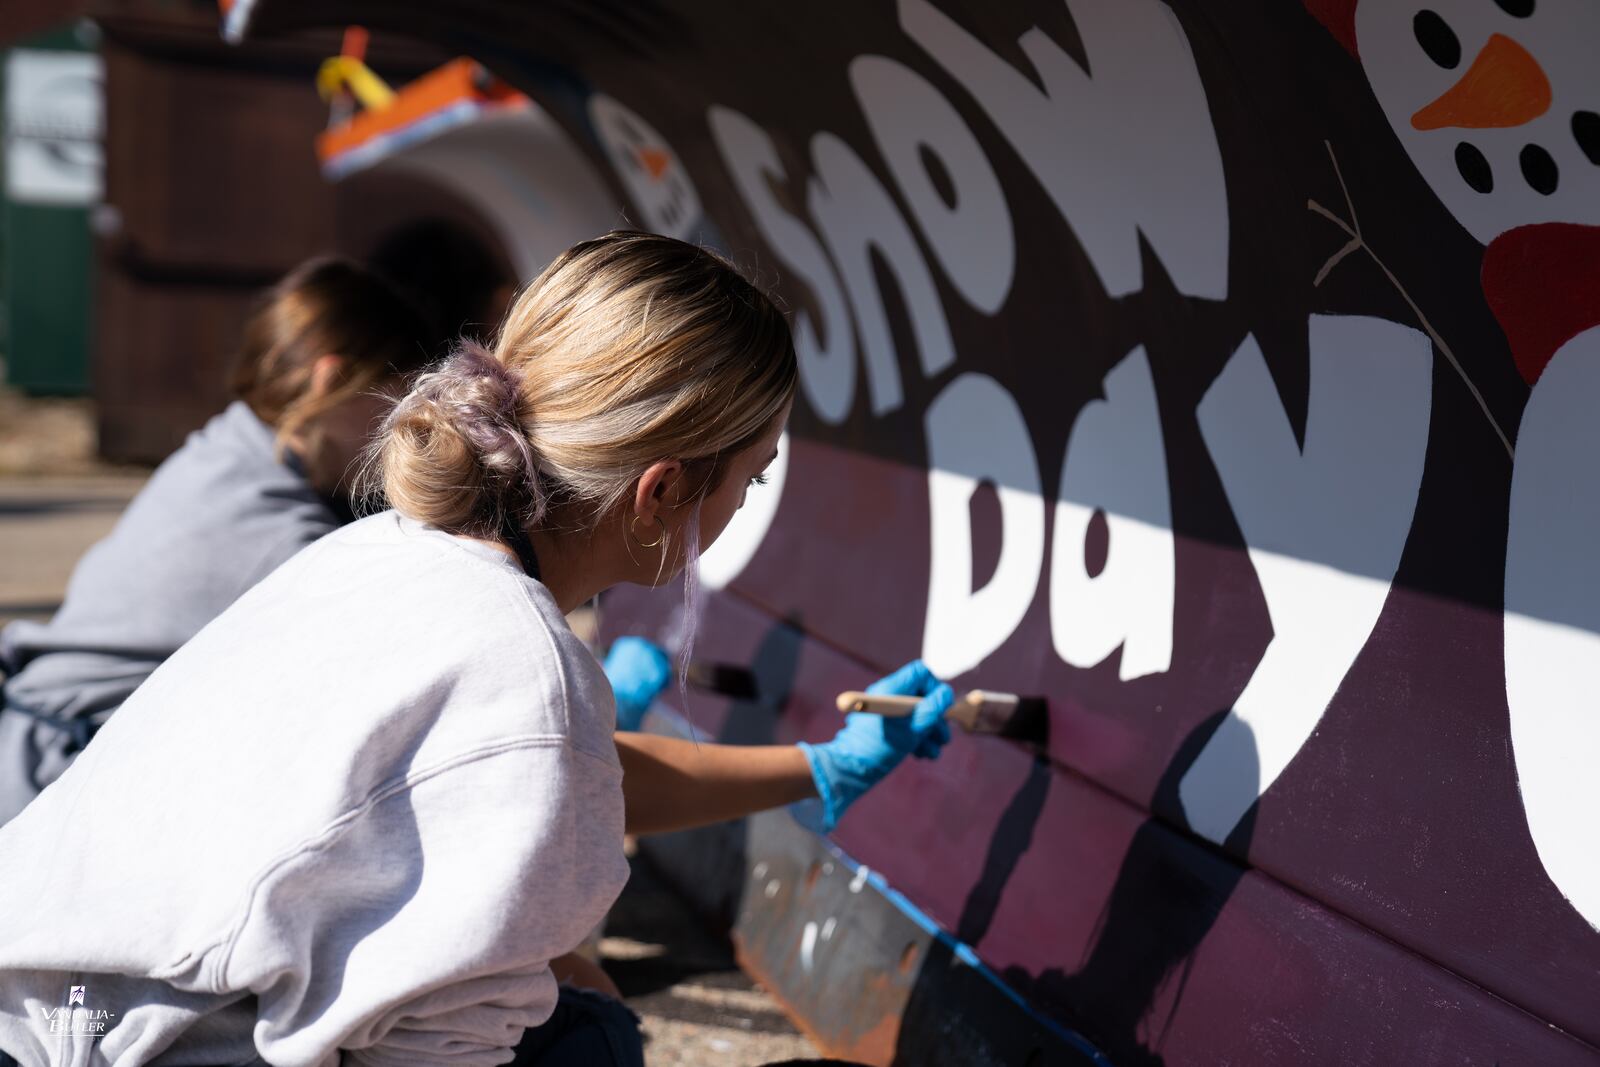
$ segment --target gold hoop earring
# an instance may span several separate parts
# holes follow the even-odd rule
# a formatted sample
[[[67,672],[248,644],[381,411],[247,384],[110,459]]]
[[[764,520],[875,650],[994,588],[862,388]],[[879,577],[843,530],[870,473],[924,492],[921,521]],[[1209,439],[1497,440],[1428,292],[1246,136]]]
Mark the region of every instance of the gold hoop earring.
[[[655,547],[661,544],[665,538],[667,532],[664,521],[658,516],[654,519],[660,525],[660,532],[654,541],[644,542],[637,533],[637,522],[647,517],[642,515],[636,515],[630,523],[630,532],[639,545],[646,548]]]

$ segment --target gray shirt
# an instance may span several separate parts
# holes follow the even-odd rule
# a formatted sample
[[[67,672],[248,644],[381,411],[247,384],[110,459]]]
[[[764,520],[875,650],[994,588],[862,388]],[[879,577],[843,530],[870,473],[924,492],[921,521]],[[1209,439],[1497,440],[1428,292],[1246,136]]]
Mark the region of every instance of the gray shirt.
[[[305,546],[339,526],[340,520],[297,470],[275,456],[274,431],[241,402],[235,402],[196,432],[159,467],[108,537],[91,548],[74,571],[62,607],[48,624],[20,620],[0,631],[0,666],[14,674],[5,683],[5,703],[60,720],[101,719],[121,705],[154,669],[247,590]],[[54,726],[13,711],[0,715],[0,823],[10,818],[46,784],[58,777],[79,747],[72,737]]]
[[[383,512],[327,536],[256,585],[154,672],[60,779],[0,832],[0,1048],[30,1067],[267,1062],[285,1067],[389,1067],[443,1063],[482,1067],[508,1062],[524,1030],[548,1019],[558,995],[548,961],[576,946],[610,906],[624,883],[622,772],[613,741],[614,707],[606,678],[546,590],[501,552]]]

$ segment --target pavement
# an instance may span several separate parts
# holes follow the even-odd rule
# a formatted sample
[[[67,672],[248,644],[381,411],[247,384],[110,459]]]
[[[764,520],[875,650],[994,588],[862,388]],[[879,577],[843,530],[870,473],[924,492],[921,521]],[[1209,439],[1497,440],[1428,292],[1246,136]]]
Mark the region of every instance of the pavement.
[[[811,1060],[819,1055],[812,1043],[798,1033],[770,995],[736,966],[728,940],[709,931],[641,856],[633,856],[630,881],[608,917],[600,947],[603,964],[645,1026],[647,1063],[652,1067],[749,1067],[791,1060]]]
[[[93,405],[85,398],[31,398],[0,388],[0,626],[16,618],[48,619],[58,606],[75,561],[106,532],[149,475],[148,469],[107,464],[94,453]]]
[[[599,946],[602,963],[643,1021],[649,1067],[748,1067],[819,1056],[813,1045],[793,1027],[767,992],[736,967],[728,940],[708,930],[642,857],[633,856],[631,880],[610,915]],[[0,574],[0,625],[17,618],[48,619],[60,602],[73,566],[84,551],[108,532],[123,508],[148,478],[148,471],[107,466],[93,459],[88,406],[84,401],[51,401],[29,406],[12,395],[0,395]]]
[[[58,607],[75,562],[95,542],[103,537],[146,479],[144,473],[28,478],[0,477],[0,626],[18,617],[46,621]]]

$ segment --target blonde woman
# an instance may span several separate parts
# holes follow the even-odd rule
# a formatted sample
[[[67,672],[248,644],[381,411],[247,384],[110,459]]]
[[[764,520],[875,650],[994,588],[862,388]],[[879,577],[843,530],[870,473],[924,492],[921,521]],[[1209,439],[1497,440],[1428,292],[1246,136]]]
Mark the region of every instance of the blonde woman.
[[[622,832],[693,825],[820,795],[829,823],[907,754],[937,755],[951,692],[915,665],[884,684],[926,697],[910,721],[857,716],[828,744],[727,749],[655,738],[613,739],[614,707],[605,676],[562,616],[610,585],[663,583],[717,537],[773,455],[795,391],[796,362],[786,323],[768,300],[717,257],[658,235],[614,234],[570,249],[518,298],[492,352],[470,346],[417,384],[391,413],[375,454],[374,473],[394,507],[327,536],[253,588],[152,675],[71,769],[0,833],[0,1046],[21,1063],[206,1064],[640,1064],[640,1039],[624,1007],[559,989],[551,962],[571,950],[606,911],[626,879]]]
[[[232,385],[237,398],[164,462],[133,501],[109,536],[92,548],[74,570],[64,603],[48,623],[18,621],[0,633],[0,824],[10,819],[66,769],[99,727],[163,661],[246,590],[299,550],[350,519],[349,473],[408,375],[427,363],[430,331],[401,296],[373,273],[350,261],[323,257],[296,268],[266,294],[247,322]]]

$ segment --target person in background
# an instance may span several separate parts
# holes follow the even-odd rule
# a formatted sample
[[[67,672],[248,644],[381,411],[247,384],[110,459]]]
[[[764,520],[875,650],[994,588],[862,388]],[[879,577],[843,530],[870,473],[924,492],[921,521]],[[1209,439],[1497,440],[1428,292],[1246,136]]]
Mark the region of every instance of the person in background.
[[[610,907],[628,876],[623,833],[677,830],[804,800],[820,801],[825,828],[908,756],[937,757],[953,692],[915,662],[874,687],[922,698],[908,718],[852,715],[834,739],[802,745],[729,746],[615,732],[615,706],[605,674],[563,616],[615,584],[666,585],[715,541],[775,455],[799,378],[789,326],[767,297],[712,253],[659,235],[616,233],[571,248],[518,298],[492,352],[472,343],[418,381],[388,417],[370,468],[391,507],[325,536],[252,588],[157,669],[66,772],[0,833],[0,1052],[30,1067],[60,1062],[72,1040],[50,1032],[41,1006],[67,1006],[66,1025],[95,1025],[93,1060],[118,1064],[516,1064],[522,1067],[639,1067],[644,1055],[636,1019],[615,999],[561,985],[555,968]]]
[[[237,399],[195,433],[157,469],[113,529],[76,566],[61,607],[47,624],[18,620],[0,632],[0,821],[9,820],[64,771],[102,724],[162,662],[253,585],[302,548],[353,518],[349,493],[353,462],[409,376],[429,360],[429,328],[387,283],[354,262],[324,257],[299,266],[268,292],[247,322],[231,386]]]

